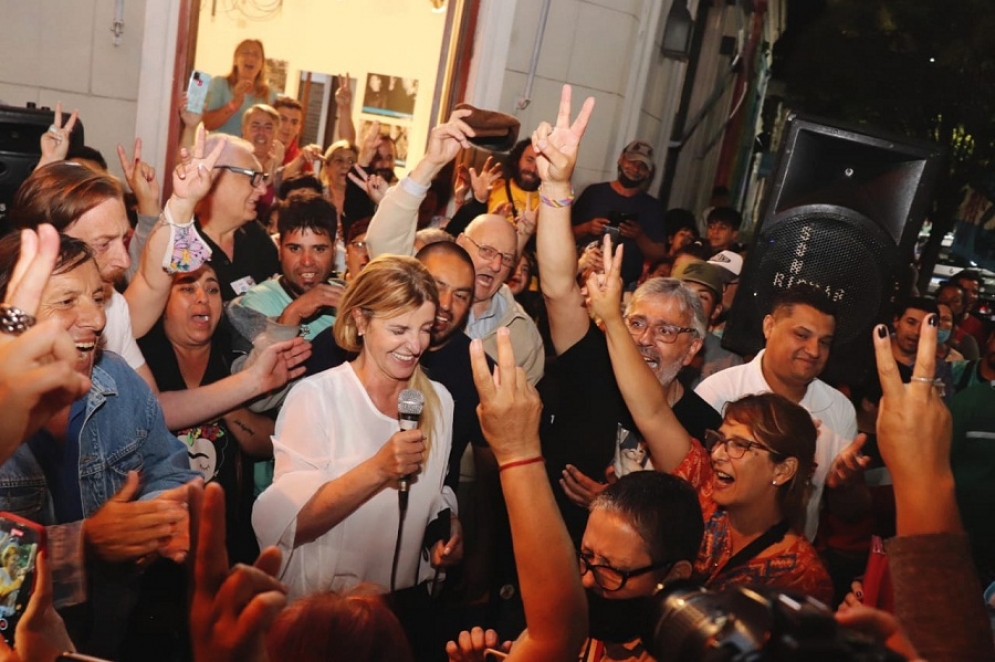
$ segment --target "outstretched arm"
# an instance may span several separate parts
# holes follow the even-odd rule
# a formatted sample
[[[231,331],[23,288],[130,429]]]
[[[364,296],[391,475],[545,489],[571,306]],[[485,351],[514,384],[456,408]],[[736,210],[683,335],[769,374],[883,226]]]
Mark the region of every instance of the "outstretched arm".
[[[575,121],[571,124],[571,87],[564,84],[555,128],[543,121],[532,135],[532,143],[536,153],[538,171],[542,181],[536,245],[541,289],[546,302],[552,340],[557,354],[561,354],[581,339],[588,330],[589,320],[576,279],[577,256],[570,221],[570,208],[574,195],[570,180],[576,163],[580,142],[594,106],[594,98],[587,98]]]
[[[524,371],[516,366],[509,331],[503,328],[498,330],[498,366],[491,376],[481,342],[475,339],[471,346],[471,359],[475,383],[480,397],[478,412],[482,429],[499,465],[500,478],[510,522],[515,560],[521,588],[527,628],[513,648],[508,659],[518,661],[575,661],[586,635],[587,608],[573,547],[556,505],[542,460],[538,430],[542,405],[537,392],[528,382]]]
[[[887,328],[880,324],[874,331],[874,343],[882,392],[877,427],[879,449],[893,480],[896,508],[896,537],[887,543],[897,616],[921,656],[932,661],[957,660],[995,660],[988,620],[979,583],[957,507],[950,455],[952,428],[950,414],[933,383],[936,356],[937,316],[931,313],[923,322],[912,382],[903,385],[891,349]]]
[[[435,176],[464,148],[469,147],[468,138],[476,134],[462,119],[472,112],[468,110],[456,110],[447,122],[432,129],[426,154],[409,174],[387,193],[370,222],[366,238],[372,258],[387,253],[412,255],[417,225],[417,210]]]
[[[661,384],[644,359],[627,327],[621,311],[621,295],[622,289],[621,270],[623,249],[621,245],[611,254],[610,238],[605,236],[603,246],[605,275],[594,274],[589,277],[587,287],[594,311],[604,322],[609,353],[616,380],[623,397],[637,427],[643,435],[650,450],[654,468],[664,472],[671,472],[677,468],[690,449],[691,437],[677,419],[667,399],[666,386]],[[643,333],[652,333],[653,329],[644,329]]]

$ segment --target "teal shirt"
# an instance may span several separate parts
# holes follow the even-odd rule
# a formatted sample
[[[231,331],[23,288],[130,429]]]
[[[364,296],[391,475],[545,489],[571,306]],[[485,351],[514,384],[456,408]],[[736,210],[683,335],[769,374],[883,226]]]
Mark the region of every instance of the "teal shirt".
[[[274,319],[280,316],[292,300],[290,296],[279,281],[280,277],[273,277],[253,287],[239,298],[240,305],[246,308],[260,312],[266,316]],[[335,314],[322,314],[300,325],[300,335],[310,341],[320,332],[332,326],[335,320]]]
[[[242,119],[244,112],[254,105],[261,103],[272,104],[276,98],[276,93],[271,89],[267,99],[246,94],[240,109],[223,124],[213,131],[217,133],[224,133],[238,137],[242,137]],[[218,76],[211,79],[209,85],[204,108],[205,112],[218,109],[230,103],[235,98],[226,76]]]

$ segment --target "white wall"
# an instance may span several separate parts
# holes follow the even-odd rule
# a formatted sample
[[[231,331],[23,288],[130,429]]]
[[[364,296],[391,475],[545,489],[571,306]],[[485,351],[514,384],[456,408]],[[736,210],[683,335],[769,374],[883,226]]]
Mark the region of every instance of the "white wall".
[[[409,135],[408,164],[416,162],[423,153],[429,127],[446,14],[433,12],[427,0],[296,0],[283,3],[282,10],[266,21],[250,21],[240,14],[225,12],[224,7],[229,3],[218,2],[215,16],[211,16],[212,2],[202,2],[197,47],[196,68],[215,75],[227,75],[231,69],[234,49],[242,39],[253,38],[262,40],[268,58],[288,61],[287,93],[295,95],[301,70],[335,75],[347,72],[357,82],[352,109],[358,130],[366,74],[370,72],[418,79],[419,91]],[[400,125],[404,121],[387,119]]]
[[[669,97],[659,100],[673,86],[679,91],[682,68],[662,63],[658,51],[661,25],[670,4],[656,0],[552,0],[535,79],[531,103],[522,111],[515,105],[525,87],[543,0],[517,2],[497,108],[517,116],[522,122],[522,135],[527,135],[541,120],[555,121],[562,83],[573,85],[576,109],[587,95],[596,97],[596,108],[582,146],[574,179],[578,191],[590,183],[615,178],[617,157],[626,143],[639,136],[657,145],[657,160],[661,165],[669,123]]]
[[[85,127],[86,143],[102,151],[113,172],[121,174],[115,150],[118,142],[129,146],[134,140],[146,9],[146,0],[124,0],[125,32],[120,46],[113,46],[111,29],[115,0],[0,0],[0,101],[6,105],[23,106],[28,102],[53,108],[58,100],[68,109],[78,108]]]

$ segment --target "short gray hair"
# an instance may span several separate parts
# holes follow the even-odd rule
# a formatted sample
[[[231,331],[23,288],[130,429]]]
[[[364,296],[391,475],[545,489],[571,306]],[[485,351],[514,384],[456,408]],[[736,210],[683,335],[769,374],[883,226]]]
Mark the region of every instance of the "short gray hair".
[[[698,338],[705,339],[707,332],[707,320],[699,296],[679,279],[673,278],[655,277],[647,280],[636,289],[625,311],[626,315],[630,314],[631,309],[636,303],[645,298],[659,296],[671,298],[677,303],[678,309],[683,316],[691,318],[689,326],[693,328]]]

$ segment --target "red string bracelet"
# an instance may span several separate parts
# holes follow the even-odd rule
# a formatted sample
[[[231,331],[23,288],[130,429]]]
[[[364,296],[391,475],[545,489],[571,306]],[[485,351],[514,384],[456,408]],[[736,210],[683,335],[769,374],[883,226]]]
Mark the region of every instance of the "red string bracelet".
[[[531,458],[514,461],[499,465],[499,473],[510,468],[531,464],[539,462],[544,462],[544,458],[541,456],[536,456]]]

